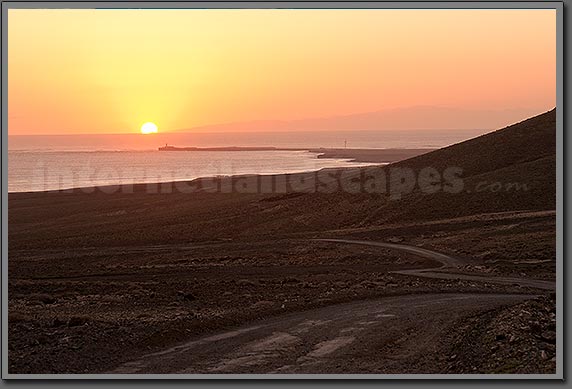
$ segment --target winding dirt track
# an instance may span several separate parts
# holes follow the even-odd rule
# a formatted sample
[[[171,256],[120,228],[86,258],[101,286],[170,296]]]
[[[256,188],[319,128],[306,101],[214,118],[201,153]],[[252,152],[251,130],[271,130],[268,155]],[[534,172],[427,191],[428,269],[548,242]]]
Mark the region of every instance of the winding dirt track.
[[[175,373],[198,374],[231,373],[399,373],[425,373],[434,372],[436,358],[445,352],[447,345],[443,343],[444,336],[454,328],[459,320],[500,307],[519,303],[534,296],[519,294],[487,294],[442,293],[436,294],[395,296],[336,305],[302,312],[297,312],[259,321],[233,330],[195,339],[187,343],[128,362],[109,373]],[[465,263],[463,260],[422,248],[380,242],[329,239],[321,241],[326,242],[375,246],[399,250],[441,262],[440,268],[401,271],[393,272],[411,276],[437,278],[457,278],[503,284],[512,283],[543,289],[554,289],[554,284],[547,281],[501,278],[438,272],[451,270]]]
[[[381,247],[410,253],[421,257],[435,260],[440,262],[442,266],[438,268],[415,269],[407,270],[393,271],[390,273],[421,277],[439,279],[450,279],[454,280],[458,279],[506,285],[516,285],[520,286],[546,290],[555,290],[555,282],[551,281],[532,279],[509,277],[486,276],[454,272],[458,267],[469,263],[469,261],[430,250],[418,247],[398,244],[379,242],[356,240],[334,239],[315,239],[318,241],[347,244],[363,245]]]

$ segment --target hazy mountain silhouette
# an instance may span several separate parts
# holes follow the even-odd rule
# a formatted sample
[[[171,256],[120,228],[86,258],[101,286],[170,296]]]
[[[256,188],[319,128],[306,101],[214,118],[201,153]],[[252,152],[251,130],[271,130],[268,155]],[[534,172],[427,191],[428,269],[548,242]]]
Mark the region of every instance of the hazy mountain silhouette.
[[[20,230],[12,229],[12,247],[18,244],[25,247],[30,242],[29,229],[33,224],[42,240],[89,246],[103,244],[126,245],[143,241],[149,244],[210,240],[221,237],[253,236],[328,230],[340,228],[375,226],[399,222],[418,222],[499,212],[555,210],[556,112],[553,110],[513,125],[476,138],[387,166],[384,170],[392,167],[407,167],[417,171],[426,167],[433,167],[440,171],[452,165],[463,169],[464,190],[460,193],[423,193],[417,188],[399,200],[390,200],[388,194],[349,193],[343,190],[330,193],[251,194],[198,192],[194,193],[174,193],[149,196],[145,184],[135,186],[134,192],[110,194],[102,193],[88,194],[79,192],[62,195],[58,193],[22,193],[10,194],[10,206],[19,208],[18,217],[11,216],[13,222],[23,223]],[[102,207],[126,212],[119,217],[95,218],[85,224],[85,214],[100,215]],[[504,189],[507,184],[518,184],[520,189],[493,191],[489,189],[477,191],[476,186],[483,182],[487,185],[499,182]],[[351,179],[358,177],[362,169],[351,169],[345,177]],[[55,230],[51,224],[44,224],[45,219],[57,222],[59,227]],[[56,200],[66,204],[64,208],[53,206]],[[92,231],[106,231],[105,237]],[[144,203],[145,213],[137,212]],[[290,175],[294,177],[307,176],[303,174]]]
[[[265,131],[305,131],[328,130],[420,130],[467,129],[493,129],[505,126],[527,117],[534,115],[538,111],[533,109],[524,109],[483,110],[428,106],[416,106],[403,108],[385,109],[378,111],[328,117],[312,118],[296,120],[262,120],[216,124],[195,127],[178,131],[183,132],[229,132],[250,131],[254,132]]]

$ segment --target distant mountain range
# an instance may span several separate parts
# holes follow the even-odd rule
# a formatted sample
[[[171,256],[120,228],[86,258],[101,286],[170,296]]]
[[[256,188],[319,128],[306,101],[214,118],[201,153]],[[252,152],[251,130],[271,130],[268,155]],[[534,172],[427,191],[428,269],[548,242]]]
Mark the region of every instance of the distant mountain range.
[[[482,110],[427,106],[410,107],[379,110],[379,111],[336,116],[285,121],[279,120],[262,120],[207,125],[178,130],[177,132],[242,132],[281,131],[309,131],[332,130],[408,130],[481,129],[486,130],[500,128],[536,114],[539,109],[514,109]]]

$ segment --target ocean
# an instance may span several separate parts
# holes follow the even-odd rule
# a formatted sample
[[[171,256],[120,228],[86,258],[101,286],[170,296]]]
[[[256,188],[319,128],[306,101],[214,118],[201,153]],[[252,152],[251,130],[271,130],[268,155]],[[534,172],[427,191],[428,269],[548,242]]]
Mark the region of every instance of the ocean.
[[[298,148],[342,148],[347,141],[347,148],[439,148],[477,136],[486,132],[482,130],[404,131],[334,131],[255,133],[168,133],[149,135],[132,134],[102,135],[8,136],[8,192],[42,191],[94,186],[191,180],[202,177],[248,174],[275,174],[305,172],[334,167],[367,166],[372,164],[352,162],[346,159],[318,158],[318,154],[306,151],[242,151],[158,152],[157,147],[167,144],[182,147],[268,146]]]
[[[130,151],[10,151],[8,167],[8,192],[22,192],[51,190],[108,185],[181,181],[204,177],[250,174],[272,174],[293,173],[319,170],[323,168],[346,166],[366,166],[372,164],[351,162],[344,159],[317,158],[318,154],[305,151],[209,151],[187,152]]]

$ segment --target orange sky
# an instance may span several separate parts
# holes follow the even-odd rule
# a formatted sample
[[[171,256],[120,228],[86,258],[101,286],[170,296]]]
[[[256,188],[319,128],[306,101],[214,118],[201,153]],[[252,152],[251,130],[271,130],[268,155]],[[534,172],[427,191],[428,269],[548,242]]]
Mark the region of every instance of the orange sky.
[[[264,119],[286,120],[374,111],[386,108],[429,105],[479,109],[525,108],[542,112],[556,106],[556,10],[19,10],[9,9],[8,14],[8,134],[137,133],[142,123],[152,121],[164,131],[218,123]]]

